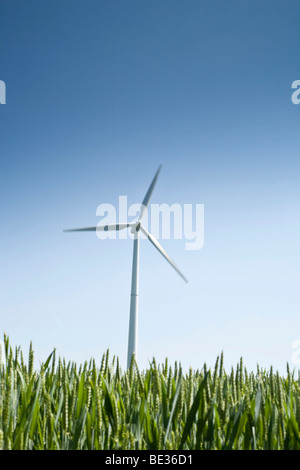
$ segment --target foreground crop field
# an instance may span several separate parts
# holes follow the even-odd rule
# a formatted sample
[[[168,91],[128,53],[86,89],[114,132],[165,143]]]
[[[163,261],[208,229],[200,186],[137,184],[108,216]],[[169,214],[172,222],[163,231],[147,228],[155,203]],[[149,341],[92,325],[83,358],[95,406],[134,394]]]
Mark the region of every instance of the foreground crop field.
[[[250,373],[244,368],[241,360],[236,369],[226,373],[223,367],[223,356],[218,357],[213,370],[207,370],[205,364],[202,369],[184,374],[177,362],[171,368],[167,363],[157,366],[155,359],[147,370],[140,372],[133,363],[130,370],[121,372],[117,358],[110,359],[108,350],[98,367],[94,360],[79,366],[56,357],[55,350],[38,370],[34,369],[32,344],[30,346],[28,364],[24,364],[22,350],[13,351],[5,337],[6,365],[0,366],[0,449],[125,449],[237,449],[300,449],[300,382],[288,370],[286,377],[280,377],[277,372],[258,370]]]

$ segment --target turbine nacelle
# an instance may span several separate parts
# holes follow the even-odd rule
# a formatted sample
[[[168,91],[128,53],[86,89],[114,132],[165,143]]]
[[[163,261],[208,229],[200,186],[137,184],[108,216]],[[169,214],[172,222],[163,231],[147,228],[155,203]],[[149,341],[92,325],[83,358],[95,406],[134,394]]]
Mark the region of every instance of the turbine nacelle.
[[[141,222],[139,221],[135,223],[132,228],[131,231],[132,234],[137,233],[141,230]]]

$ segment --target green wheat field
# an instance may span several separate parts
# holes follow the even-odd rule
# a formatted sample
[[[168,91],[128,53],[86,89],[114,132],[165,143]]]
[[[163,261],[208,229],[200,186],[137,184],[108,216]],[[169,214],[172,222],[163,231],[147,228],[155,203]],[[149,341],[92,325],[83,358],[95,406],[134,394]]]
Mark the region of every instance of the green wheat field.
[[[81,365],[56,357],[55,349],[39,368],[34,367],[34,352],[31,342],[26,364],[20,348],[11,348],[8,338],[4,335],[5,363],[0,366],[0,449],[9,450],[212,450],[269,450],[300,449],[300,379],[288,370],[284,378],[272,370],[247,371],[242,360],[227,373],[224,369],[222,353],[216,360],[215,367],[209,370],[204,363],[202,368],[183,373],[180,364],[169,365],[167,360],[159,366],[154,359],[146,370],[139,371],[134,361],[129,370],[121,371],[117,357],[110,358],[108,350],[97,365],[94,359]]]

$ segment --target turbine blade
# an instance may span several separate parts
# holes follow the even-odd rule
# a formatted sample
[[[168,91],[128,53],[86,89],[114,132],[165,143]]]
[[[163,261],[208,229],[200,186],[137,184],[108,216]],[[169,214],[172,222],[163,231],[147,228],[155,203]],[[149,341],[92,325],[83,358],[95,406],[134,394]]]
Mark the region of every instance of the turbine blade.
[[[176,265],[163,248],[153,235],[151,235],[141,224],[140,229],[149,240],[162,255],[171,265],[183,279],[186,283],[188,282],[184,275],[182,273]]]
[[[160,165],[155,175],[147,192],[141,205],[141,212],[139,218],[139,222],[142,218],[145,210],[145,208],[147,208],[152,194],[157,180],[159,174],[161,169],[162,165]]]
[[[136,224],[130,223],[122,223],[120,224],[113,224],[101,226],[91,227],[72,229],[67,229],[63,231],[66,232],[72,232],[91,231],[110,231],[114,230],[118,231],[132,226]]]

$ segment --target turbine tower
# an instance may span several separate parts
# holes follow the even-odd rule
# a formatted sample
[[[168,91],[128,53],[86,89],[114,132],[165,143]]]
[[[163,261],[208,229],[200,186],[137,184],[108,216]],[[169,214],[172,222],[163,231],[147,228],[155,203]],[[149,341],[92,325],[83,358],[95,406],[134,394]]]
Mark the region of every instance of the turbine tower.
[[[117,231],[127,228],[131,228],[131,231],[134,236],[132,272],[131,288],[130,311],[129,325],[128,346],[127,367],[129,368],[133,358],[137,360],[138,319],[138,305],[139,283],[139,252],[140,232],[142,232],[154,246],[179,274],[186,283],[188,281],[154,236],[149,233],[142,224],[142,220],[145,212],[147,209],[159,174],[162,166],[160,165],[141,204],[140,214],[137,221],[128,223],[129,222],[99,226],[64,230],[64,232],[106,231],[116,230]]]

